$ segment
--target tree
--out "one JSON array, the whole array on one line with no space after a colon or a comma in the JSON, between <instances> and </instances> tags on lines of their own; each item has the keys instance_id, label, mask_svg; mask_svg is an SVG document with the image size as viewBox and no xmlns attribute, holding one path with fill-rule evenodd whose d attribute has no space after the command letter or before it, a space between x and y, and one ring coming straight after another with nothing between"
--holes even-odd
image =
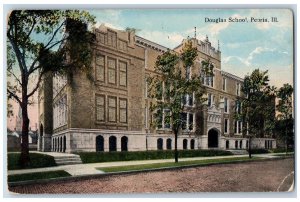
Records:
<instances>
[{"instance_id":1,"label":"tree","mask_svg":"<svg viewBox=\"0 0 300 202\"><path fill-rule=\"evenodd\" d=\"M276 108L279 113L277 117L276 131L279 136L279 138L284 140L285 141L285 145L286 153L288 148L289 143L293 143L294 135L294 130L293 132L294 125L292 100L293 88L290 84L285 84L278 90L277 94L278 100L279 98L278 103L276 106Z\"/></svg>"},{"instance_id":2,"label":"tree","mask_svg":"<svg viewBox=\"0 0 300 202\"><path fill-rule=\"evenodd\" d=\"M238 97L236 104L236 111L235 118L242 121L244 126L243 129L243 135L249 137L249 158L251 158L251 142L252 138L257 137L263 138L267 135L272 135L274 131L275 123L275 87L269 85L268 71L260 71L259 69L255 69L250 75L245 76L243 84L241 89L243 93L244 97Z\"/></svg>"},{"instance_id":3,"label":"tree","mask_svg":"<svg viewBox=\"0 0 300 202\"><path fill-rule=\"evenodd\" d=\"M20 164L25 168L30 162L29 156L28 141L29 120L27 106L32 102L30 99L36 92L44 75L48 72L60 73L71 76L74 71L84 71L88 72L91 67L92 50L90 44L94 37L87 29L88 24L95 24L94 17L87 12L75 10L14 10L9 14L6 36L7 34L7 70L9 79L14 81L7 86L7 93L8 99L14 99L20 106L22 110L22 138Z\"/></svg>"},{"instance_id":4,"label":"tree","mask_svg":"<svg viewBox=\"0 0 300 202\"><path fill-rule=\"evenodd\" d=\"M162 117L164 117L164 125L171 129L175 136L175 162L178 163L178 156L177 143L178 135L182 129L194 127L192 125L186 126L186 118L187 114L185 112L195 111L197 109L193 105L199 106L207 99L202 97L205 93L205 88L202 86L201 77L192 75L192 70L197 54L197 49L193 47L191 41L187 41L184 45L183 49L180 54L174 53L169 50L157 58L155 69L156 75L152 75L149 79L150 86L149 90L149 94L152 99L150 108L156 118L152 125L156 127L160 128L162 124ZM202 62L202 70L208 74L213 72L212 71L213 66L207 61ZM185 105L188 102L193 102L190 106Z\"/></svg>"}]
</instances>

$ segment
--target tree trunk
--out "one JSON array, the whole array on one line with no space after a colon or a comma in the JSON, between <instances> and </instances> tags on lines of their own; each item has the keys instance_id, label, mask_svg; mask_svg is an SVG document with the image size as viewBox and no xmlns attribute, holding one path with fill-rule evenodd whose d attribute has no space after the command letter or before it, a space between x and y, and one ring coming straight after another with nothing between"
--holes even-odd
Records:
<instances>
[{"instance_id":1,"label":"tree trunk","mask_svg":"<svg viewBox=\"0 0 300 202\"><path fill-rule=\"evenodd\" d=\"M177 145L178 131L174 131L175 133L175 163L178 163L178 154Z\"/></svg>"},{"instance_id":2,"label":"tree trunk","mask_svg":"<svg viewBox=\"0 0 300 202\"><path fill-rule=\"evenodd\" d=\"M21 152L20 159L19 159L21 167L25 168L26 167L28 166L30 162L29 153L29 145L28 138L29 126L28 109L27 110L28 103L27 92L25 89L22 93L22 103L21 107L22 111L22 125L21 148Z\"/></svg>"},{"instance_id":3,"label":"tree trunk","mask_svg":"<svg viewBox=\"0 0 300 202\"><path fill-rule=\"evenodd\" d=\"M288 148L288 140L287 129L287 125L286 123L285 132L285 152L287 156Z\"/></svg>"},{"instance_id":4,"label":"tree trunk","mask_svg":"<svg viewBox=\"0 0 300 202\"><path fill-rule=\"evenodd\" d=\"M249 150L248 154L249 152L249 158L252 158L251 149L251 139L253 138L249 137L249 143L248 148L249 146L248 152Z\"/></svg>"}]
</instances>

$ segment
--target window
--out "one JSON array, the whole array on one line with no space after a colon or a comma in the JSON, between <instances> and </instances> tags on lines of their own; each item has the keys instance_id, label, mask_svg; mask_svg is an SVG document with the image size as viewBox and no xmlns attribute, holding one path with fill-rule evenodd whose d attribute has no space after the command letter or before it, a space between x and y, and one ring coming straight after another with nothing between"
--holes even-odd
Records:
<instances>
[{"instance_id":1,"label":"window","mask_svg":"<svg viewBox=\"0 0 300 202\"><path fill-rule=\"evenodd\" d=\"M163 117L163 111L161 110L157 110L156 115L155 113L156 120L157 128L160 129L164 126L162 125Z\"/></svg>"},{"instance_id":2,"label":"window","mask_svg":"<svg viewBox=\"0 0 300 202\"><path fill-rule=\"evenodd\" d=\"M158 129L169 129L171 127L170 122L170 111L169 109L166 109L162 110L157 110L156 116L157 126Z\"/></svg>"},{"instance_id":3,"label":"window","mask_svg":"<svg viewBox=\"0 0 300 202\"><path fill-rule=\"evenodd\" d=\"M145 127L147 130L148 126L148 109L149 108L145 107Z\"/></svg>"},{"instance_id":4,"label":"window","mask_svg":"<svg viewBox=\"0 0 300 202\"><path fill-rule=\"evenodd\" d=\"M226 78L223 77L222 81L223 80L222 86L222 90L225 91L226 91Z\"/></svg>"},{"instance_id":5,"label":"window","mask_svg":"<svg viewBox=\"0 0 300 202\"><path fill-rule=\"evenodd\" d=\"M191 67L187 67L186 72L186 78L187 80L191 79Z\"/></svg>"},{"instance_id":6,"label":"window","mask_svg":"<svg viewBox=\"0 0 300 202\"><path fill-rule=\"evenodd\" d=\"M234 129L234 133L237 134L241 134L242 132L242 121L238 120L235 121Z\"/></svg>"},{"instance_id":7,"label":"window","mask_svg":"<svg viewBox=\"0 0 300 202\"><path fill-rule=\"evenodd\" d=\"M214 96L210 93L208 93L208 106L211 107L213 105L214 101Z\"/></svg>"},{"instance_id":8,"label":"window","mask_svg":"<svg viewBox=\"0 0 300 202\"><path fill-rule=\"evenodd\" d=\"M236 113L241 114L241 102L237 100L236 103Z\"/></svg>"},{"instance_id":9,"label":"window","mask_svg":"<svg viewBox=\"0 0 300 202\"><path fill-rule=\"evenodd\" d=\"M162 150L163 148L163 139L162 138L158 138L157 141L157 150Z\"/></svg>"},{"instance_id":10,"label":"window","mask_svg":"<svg viewBox=\"0 0 300 202\"><path fill-rule=\"evenodd\" d=\"M53 120L54 118L53 124L53 128L55 129L62 126L67 124L68 119L68 115L67 110L68 110L67 103L67 97L66 95L62 97L54 104L53 113Z\"/></svg>"},{"instance_id":11,"label":"window","mask_svg":"<svg viewBox=\"0 0 300 202\"><path fill-rule=\"evenodd\" d=\"M127 50L127 42L125 41L119 40L119 49L126 52Z\"/></svg>"},{"instance_id":12,"label":"window","mask_svg":"<svg viewBox=\"0 0 300 202\"><path fill-rule=\"evenodd\" d=\"M97 53L96 58L96 78L99 82L100 81L104 82L105 76L105 57L101 55L98 55Z\"/></svg>"},{"instance_id":13,"label":"window","mask_svg":"<svg viewBox=\"0 0 300 202\"><path fill-rule=\"evenodd\" d=\"M107 43L108 45L113 47L116 48L117 42L117 34L115 32L109 31L108 30L107 39Z\"/></svg>"},{"instance_id":14,"label":"window","mask_svg":"<svg viewBox=\"0 0 300 202\"><path fill-rule=\"evenodd\" d=\"M120 97L119 102L119 121L122 123L127 123L127 99L121 99Z\"/></svg>"},{"instance_id":15,"label":"window","mask_svg":"<svg viewBox=\"0 0 300 202\"><path fill-rule=\"evenodd\" d=\"M194 114L192 113L181 113L182 129L183 130L193 130L194 128Z\"/></svg>"},{"instance_id":16,"label":"window","mask_svg":"<svg viewBox=\"0 0 300 202\"><path fill-rule=\"evenodd\" d=\"M169 109L165 109L164 112L163 116L164 124L164 128L170 128L170 110Z\"/></svg>"},{"instance_id":17,"label":"window","mask_svg":"<svg viewBox=\"0 0 300 202\"><path fill-rule=\"evenodd\" d=\"M236 86L236 95L239 96L240 96L240 83L237 83Z\"/></svg>"},{"instance_id":18,"label":"window","mask_svg":"<svg viewBox=\"0 0 300 202\"><path fill-rule=\"evenodd\" d=\"M99 35L99 39L100 43L104 44L105 42L105 35L103 33L99 33L98 37Z\"/></svg>"},{"instance_id":19,"label":"window","mask_svg":"<svg viewBox=\"0 0 300 202\"><path fill-rule=\"evenodd\" d=\"M162 100L163 90L163 84L160 80L157 84L156 82L156 97L158 100Z\"/></svg>"},{"instance_id":20,"label":"window","mask_svg":"<svg viewBox=\"0 0 300 202\"><path fill-rule=\"evenodd\" d=\"M116 60L111 58L108 58L108 83L112 84L116 84Z\"/></svg>"},{"instance_id":21,"label":"window","mask_svg":"<svg viewBox=\"0 0 300 202\"><path fill-rule=\"evenodd\" d=\"M191 113L189 113L188 125L189 127L188 128L189 130L193 130L193 124L194 120L193 122L194 117L192 116L195 116Z\"/></svg>"},{"instance_id":22,"label":"window","mask_svg":"<svg viewBox=\"0 0 300 202\"><path fill-rule=\"evenodd\" d=\"M187 128L187 113L181 113L182 128L182 130L186 130Z\"/></svg>"},{"instance_id":23,"label":"window","mask_svg":"<svg viewBox=\"0 0 300 202\"><path fill-rule=\"evenodd\" d=\"M229 110L228 105L229 105L228 102L228 98L224 98L224 112L227 113L229 112L228 108Z\"/></svg>"},{"instance_id":24,"label":"window","mask_svg":"<svg viewBox=\"0 0 300 202\"><path fill-rule=\"evenodd\" d=\"M99 121L105 121L105 96L103 95L96 95L96 120Z\"/></svg>"},{"instance_id":25,"label":"window","mask_svg":"<svg viewBox=\"0 0 300 202\"><path fill-rule=\"evenodd\" d=\"M224 133L227 134L228 134L229 128L229 120L225 118L224 121Z\"/></svg>"},{"instance_id":26,"label":"window","mask_svg":"<svg viewBox=\"0 0 300 202\"><path fill-rule=\"evenodd\" d=\"M190 141L190 145L191 149L194 149L195 147L195 140L193 139Z\"/></svg>"},{"instance_id":27,"label":"window","mask_svg":"<svg viewBox=\"0 0 300 202\"><path fill-rule=\"evenodd\" d=\"M108 121L111 122L116 122L116 114L117 110L116 109L117 106L116 97L108 97Z\"/></svg>"},{"instance_id":28,"label":"window","mask_svg":"<svg viewBox=\"0 0 300 202\"><path fill-rule=\"evenodd\" d=\"M120 60L119 65L119 85L122 86L126 87L127 85L127 63L125 62L121 62Z\"/></svg>"},{"instance_id":29,"label":"window","mask_svg":"<svg viewBox=\"0 0 300 202\"><path fill-rule=\"evenodd\" d=\"M188 144L187 140L188 139L183 139L183 149L187 149L187 142Z\"/></svg>"},{"instance_id":30,"label":"window","mask_svg":"<svg viewBox=\"0 0 300 202\"><path fill-rule=\"evenodd\" d=\"M192 106L194 105L194 98L193 94L188 94L184 96L183 95L182 101L183 105Z\"/></svg>"},{"instance_id":31,"label":"window","mask_svg":"<svg viewBox=\"0 0 300 202\"><path fill-rule=\"evenodd\" d=\"M171 150L172 148L172 139L170 138L168 138L166 142L168 144L166 146L168 150Z\"/></svg>"}]
</instances>

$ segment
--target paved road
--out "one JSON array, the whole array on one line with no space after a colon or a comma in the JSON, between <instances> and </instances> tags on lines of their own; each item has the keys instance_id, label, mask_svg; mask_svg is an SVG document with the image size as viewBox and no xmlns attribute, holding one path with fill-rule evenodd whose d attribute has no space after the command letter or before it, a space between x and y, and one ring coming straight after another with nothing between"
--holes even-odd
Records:
<instances>
[{"instance_id":1,"label":"paved road","mask_svg":"<svg viewBox=\"0 0 300 202\"><path fill-rule=\"evenodd\" d=\"M158 171L145 173L131 174L112 176L95 179L89 179L64 182L54 182L45 184L27 185L23 186L11 187L10 191L19 193L34 194L38 194L47 193L51 194L76 193L82 194L93 193L151 193L174 192L254 192L285 191L289 190L293 181L294 161L291 157L290 159L271 160L271 161L216 165L211 166L164 171Z\"/></svg>"}]
</instances>

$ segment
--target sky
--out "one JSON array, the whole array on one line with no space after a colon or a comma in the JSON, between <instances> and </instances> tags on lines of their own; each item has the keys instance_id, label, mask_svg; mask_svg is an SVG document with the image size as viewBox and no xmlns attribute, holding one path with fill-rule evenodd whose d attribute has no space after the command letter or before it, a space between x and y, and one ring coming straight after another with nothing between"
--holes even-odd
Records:
<instances>
[{"instance_id":1,"label":"sky","mask_svg":"<svg viewBox=\"0 0 300 202\"><path fill-rule=\"evenodd\" d=\"M293 15L291 11L286 9L181 9L99 9L97 10L89 10L92 15L96 16L96 27L100 26L103 22L106 26L122 30L128 27L137 29L137 35L172 49L181 43L184 38L190 37L194 37L194 27L196 27L196 37L203 41L207 35L213 47L217 48L219 43L221 52L221 69L228 72L236 75L242 78L257 68L269 71L270 84L279 88L285 83L293 84ZM37 121L37 105L30 106L29 115L32 127ZM15 118L10 118L7 122L10 128L15 128ZM230 17L232 19L239 19L246 22L229 22ZM276 17L278 22L271 22L271 17ZM18 111L18 107L14 105L15 115ZM257 22L260 19L268 20L268 22ZM224 21L216 23L220 19ZM250 19L256 19L256 21Z\"/></svg>"},{"instance_id":2,"label":"sky","mask_svg":"<svg viewBox=\"0 0 300 202\"><path fill-rule=\"evenodd\" d=\"M102 23L113 28L122 29L129 27L138 29L137 35L145 38L170 48L173 48L180 44L183 39L189 36L194 38L194 27L196 27L196 35L198 39L204 40L207 35L213 46L217 48L219 39L220 49L222 53L221 66L223 70L227 71L243 78L246 74L250 73L256 68L269 71L270 84L279 87L286 83L293 83L293 15L291 11L287 9L183 9L128 9L116 10L94 10L90 12L96 16L97 26ZM213 19L226 19L226 22L206 22L206 18ZM243 19L247 18L248 22L228 22L230 17L233 19ZM259 19L264 18L270 22L251 22L251 18ZM276 17L278 22L271 22L271 17Z\"/></svg>"}]
</instances>

